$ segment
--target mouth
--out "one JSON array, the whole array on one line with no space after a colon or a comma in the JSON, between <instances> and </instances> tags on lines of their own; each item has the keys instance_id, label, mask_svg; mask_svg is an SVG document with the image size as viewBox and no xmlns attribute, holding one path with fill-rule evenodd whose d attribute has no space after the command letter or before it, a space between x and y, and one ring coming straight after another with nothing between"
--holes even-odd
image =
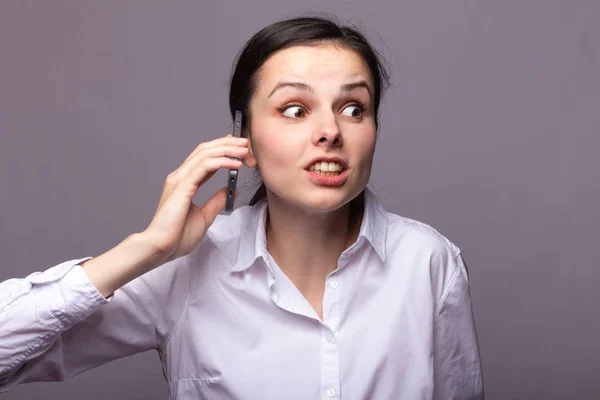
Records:
<instances>
[{"instance_id":1,"label":"mouth","mask_svg":"<svg viewBox=\"0 0 600 400\"><path fill-rule=\"evenodd\" d=\"M337 162L318 161L309 166L307 170L320 175L327 176L340 176L345 169L341 163Z\"/></svg>"},{"instance_id":2,"label":"mouth","mask_svg":"<svg viewBox=\"0 0 600 400\"><path fill-rule=\"evenodd\" d=\"M317 161L311 165L306 170L309 179L314 183L320 186L338 187L344 184L348 177L348 170L346 166L340 162L332 161Z\"/></svg>"}]
</instances>

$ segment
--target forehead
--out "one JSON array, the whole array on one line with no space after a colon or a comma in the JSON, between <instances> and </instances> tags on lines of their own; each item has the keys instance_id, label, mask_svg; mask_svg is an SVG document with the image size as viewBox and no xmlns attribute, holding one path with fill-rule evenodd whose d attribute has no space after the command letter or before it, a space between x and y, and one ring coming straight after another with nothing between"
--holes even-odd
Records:
<instances>
[{"instance_id":1,"label":"forehead","mask_svg":"<svg viewBox=\"0 0 600 400\"><path fill-rule=\"evenodd\" d=\"M312 85L318 86L320 82L343 83L360 78L368 82L372 88L372 77L368 66L362 57L354 51L338 45L328 44L318 44L320 45L297 46L280 50L273 55L264 63L259 72L259 80L263 85L259 85L259 91L263 90L282 79L296 78L307 82Z\"/></svg>"}]
</instances>

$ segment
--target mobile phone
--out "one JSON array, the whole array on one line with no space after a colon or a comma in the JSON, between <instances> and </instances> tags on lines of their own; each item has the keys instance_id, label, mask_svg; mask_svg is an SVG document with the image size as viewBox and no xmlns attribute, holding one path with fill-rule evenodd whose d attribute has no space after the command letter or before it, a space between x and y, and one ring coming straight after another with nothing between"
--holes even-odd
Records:
<instances>
[{"instance_id":1,"label":"mobile phone","mask_svg":"<svg viewBox=\"0 0 600 400\"><path fill-rule=\"evenodd\" d=\"M229 215L233 210L237 183L238 174L238 170L234 169L230 169L229 171L227 183L227 196L225 209L224 212ZM233 137L241 137L243 118L242 111L236 109L235 113L234 122Z\"/></svg>"}]
</instances>

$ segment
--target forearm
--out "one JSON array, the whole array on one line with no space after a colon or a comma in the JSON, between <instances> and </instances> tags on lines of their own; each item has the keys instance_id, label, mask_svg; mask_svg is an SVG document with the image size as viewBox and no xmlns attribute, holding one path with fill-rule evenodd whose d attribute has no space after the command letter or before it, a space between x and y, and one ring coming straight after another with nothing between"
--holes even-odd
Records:
<instances>
[{"instance_id":1,"label":"forearm","mask_svg":"<svg viewBox=\"0 0 600 400\"><path fill-rule=\"evenodd\" d=\"M91 282L104 297L109 297L118 289L124 285L165 262L164 256L155 249L147 238L143 233L136 233L129 236L115 247L104 253L81 264L84 271Z\"/></svg>"},{"instance_id":2,"label":"forearm","mask_svg":"<svg viewBox=\"0 0 600 400\"><path fill-rule=\"evenodd\" d=\"M162 293L158 284L169 280L161 278L155 281L154 289L150 290L148 284L135 280L119 290L118 295L108 300L99 292L81 266L85 259L78 259L64 262L43 272L37 272L23 279L13 279L0 283L0 394L21 383L39 381L62 381L90 367L156 347L158 329L154 323L159 320L160 306L168 302L154 299ZM130 251L123 257L141 268L131 269L130 276L124 277L111 271L109 266L103 281L110 282L109 276L114 275L114 281L125 281L142 272L142 267L150 269L148 262L136 262L131 252L141 253L144 247L139 247L139 238L128 238L96 263L99 269L104 261L109 262L125 249ZM177 304L178 308L186 301L181 299Z\"/></svg>"},{"instance_id":3,"label":"forearm","mask_svg":"<svg viewBox=\"0 0 600 400\"><path fill-rule=\"evenodd\" d=\"M87 279L81 268L77 267L79 260L70 260L44 271L32 274L24 279L13 279L0 283L0 294L5 296L0 303L0 393L5 389L6 379L27 362L43 354L61 333L88 316L107 303Z\"/></svg>"}]
</instances>

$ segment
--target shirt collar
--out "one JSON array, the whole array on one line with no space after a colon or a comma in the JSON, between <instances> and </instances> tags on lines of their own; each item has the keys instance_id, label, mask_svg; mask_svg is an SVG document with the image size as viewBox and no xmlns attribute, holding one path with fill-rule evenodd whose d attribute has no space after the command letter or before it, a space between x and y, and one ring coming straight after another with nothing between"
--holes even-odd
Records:
<instances>
[{"instance_id":1,"label":"shirt collar","mask_svg":"<svg viewBox=\"0 0 600 400\"><path fill-rule=\"evenodd\" d=\"M265 259L269 257L266 245L266 230L267 202L263 200L253 206L241 207L239 210L246 213L245 218L241 218L242 226L239 246L237 256L232 271L242 271L253 265L257 258L261 258ZM369 242L378 255L382 262L385 261L385 247L387 231L387 212L372 192L367 188L365 188L364 209L363 217L358 237L363 237Z\"/></svg>"}]
</instances>

